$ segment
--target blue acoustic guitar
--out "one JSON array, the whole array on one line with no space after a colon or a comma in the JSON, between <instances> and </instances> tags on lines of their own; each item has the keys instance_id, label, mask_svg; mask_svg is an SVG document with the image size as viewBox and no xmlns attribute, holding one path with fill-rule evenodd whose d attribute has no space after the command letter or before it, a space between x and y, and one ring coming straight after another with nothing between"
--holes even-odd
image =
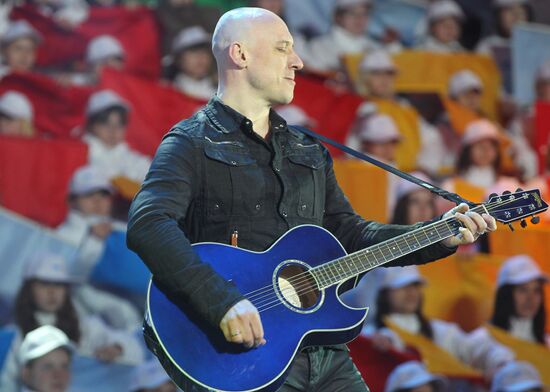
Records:
<instances>
[{"instance_id":1,"label":"blue acoustic guitar","mask_svg":"<svg viewBox=\"0 0 550 392\"><path fill-rule=\"evenodd\" d=\"M256 307L260 313L267 344L258 348L248 350L239 345L227 342L219 328L209 327L183 304L176 304L169 300L153 282L149 285L147 318L162 353L156 352L163 360L163 365L173 380L180 384L185 379L209 389L223 391L275 391L283 382L295 355L305 346L349 343L359 334L368 309L351 308L340 301L339 294L343 283L366 271L457 234L461 223L451 218L432 223L423 227L348 255L337 239L328 231L318 226L306 225L296 227L286 233L265 252L253 252L223 244L209 243L194 244L193 248L204 262L209 263L224 278L232 281ZM541 198L538 190L522 191L494 196L487 202L472 209L480 213L487 212L502 223L509 223L524 218L545 210L549 207ZM537 216L531 220L536 224Z\"/></svg>"}]
</instances>

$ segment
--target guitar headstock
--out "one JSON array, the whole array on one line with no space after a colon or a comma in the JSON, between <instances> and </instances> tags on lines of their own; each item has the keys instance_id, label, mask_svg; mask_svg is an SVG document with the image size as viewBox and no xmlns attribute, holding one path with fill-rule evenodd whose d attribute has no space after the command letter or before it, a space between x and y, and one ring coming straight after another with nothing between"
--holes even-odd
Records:
<instances>
[{"instance_id":1,"label":"guitar headstock","mask_svg":"<svg viewBox=\"0 0 550 392\"><path fill-rule=\"evenodd\" d=\"M524 219L527 217L532 217L531 222L535 224L540 220L536 215L548 209L548 204L542 198L538 189L524 190L518 188L515 193L505 192L501 195L492 194L487 202L483 204L491 216L492 216L498 221L505 224L509 224L515 221L521 220L521 226L524 227L527 225Z\"/></svg>"}]
</instances>

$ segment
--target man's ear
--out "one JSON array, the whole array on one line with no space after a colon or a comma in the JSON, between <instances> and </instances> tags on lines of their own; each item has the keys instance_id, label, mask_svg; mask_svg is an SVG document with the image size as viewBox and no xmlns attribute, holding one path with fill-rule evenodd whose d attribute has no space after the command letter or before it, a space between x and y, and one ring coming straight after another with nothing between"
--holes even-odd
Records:
<instances>
[{"instance_id":1,"label":"man's ear","mask_svg":"<svg viewBox=\"0 0 550 392\"><path fill-rule=\"evenodd\" d=\"M242 44L238 42L235 42L230 45L229 50L229 56L234 64L240 68L243 69L247 67L248 59L247 54Z\"/></svg>"}]
</instances>

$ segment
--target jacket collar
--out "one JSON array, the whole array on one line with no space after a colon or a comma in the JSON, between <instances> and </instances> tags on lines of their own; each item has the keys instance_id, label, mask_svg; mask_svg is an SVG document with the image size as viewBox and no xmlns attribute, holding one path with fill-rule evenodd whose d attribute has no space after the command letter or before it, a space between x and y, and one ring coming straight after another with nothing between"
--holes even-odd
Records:
<instances>
[{"instance_id":1,"label":"jacket collar","mask_svg":"<svg viewBox=\"0 0 550 392\"><path fill-rule=\"evenodd\" d=\"M214 95L205 107L204 112L211 122L223 133L230 133L241 130L248 132L253 132L252 127L252 121L251 121L240 113L222 102L220 98L216 95ZM288 131L287 122L272 109L271 108L269 116L270 124L272 132Z\"/></svg>"}]
</instances>

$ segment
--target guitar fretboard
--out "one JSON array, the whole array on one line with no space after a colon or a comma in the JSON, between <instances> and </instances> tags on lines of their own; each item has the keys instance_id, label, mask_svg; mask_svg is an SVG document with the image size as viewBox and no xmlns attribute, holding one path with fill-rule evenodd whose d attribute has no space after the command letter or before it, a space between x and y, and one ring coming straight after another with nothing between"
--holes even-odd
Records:
<instances>
[{"instance_id":1,"label":"guitar fretboard","mask_svg":"<svg viewBox=\"0 0 550 392\"><path fill-rule=\"evenodd\" d=\"M344 281L369 270L431 245L449 237L456 235L462 224L454 218L450 218L432 223L414 230L359 251L353 253L319 266L311 270L314 276L322 289L326 288ZM477 206L471 210L480 213L484 211L483 206Z\"/></svg>"}]
</instances>

